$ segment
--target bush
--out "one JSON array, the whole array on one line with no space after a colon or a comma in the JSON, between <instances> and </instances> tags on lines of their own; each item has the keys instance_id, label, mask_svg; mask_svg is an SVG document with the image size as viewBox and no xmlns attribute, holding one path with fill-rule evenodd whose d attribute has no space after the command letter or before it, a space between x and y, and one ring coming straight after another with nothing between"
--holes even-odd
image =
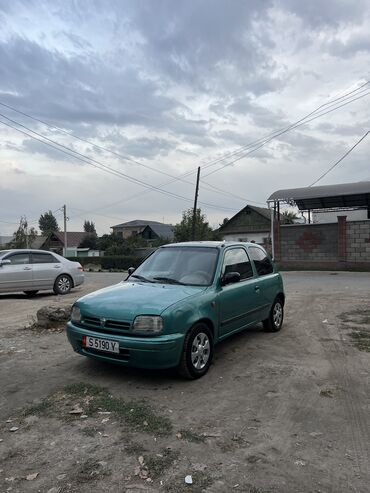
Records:
<instances>
[{"instance_id":1,"label":"bush","mask_svg":"<svg viewBox=\"0 0 370 493\"><path fill-rule=\"evenodd\" d=\"M107 270L126 270L130 267L137 267L144 259L136 256L104 256L100 257L69 257L68 260L80 262L81 266L92 265L98 266L102 269Z\"/></svg>"}]
</instances>

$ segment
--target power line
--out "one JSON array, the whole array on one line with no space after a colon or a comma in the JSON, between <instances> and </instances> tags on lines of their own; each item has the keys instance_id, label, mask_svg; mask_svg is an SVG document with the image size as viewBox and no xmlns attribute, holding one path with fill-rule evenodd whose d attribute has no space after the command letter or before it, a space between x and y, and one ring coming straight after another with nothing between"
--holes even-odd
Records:
<instances>
[{"instance_id":1,"label":"power line","mask_svg":"<svg viewBox=\"0 0 370 493\"><path fill-rule=\"evenodd\" d=\"M268 142L289 131L327 114L370 94L364 87L370 83L367 81L358 88L346 93L342 96L338 97L333 100L321 105L307 115L296 122L283 129L274 132L265 137L252 142L229 154L225 157L219 158L203 166L204 169L223 161L233 155L238 155L238 158L228 163L208 174L208 176L222 169L227 166L229 166L267 144ZM47 145L75 158L94 166L91 161L99 163L100 167L95 165L98 169L107 168L103 170L116 174L123 174L129 181L140 182L141 186L148 187L153 191L157 191L188 201L192 200L166 191L165 191L160 188L176 181L182 177L191 175L195 171L191 171L176 177L172 180L156 187L124 174L78 152L50 139L15 121L10 119L4 115L1 115L6 119L13 122L17 125L24 127L36 135L57 145L58 147L49 144L43 140L38 139L10 125L5 122L0 122L7 126L16 130ZM327 111L322 112L312 118L307 120L308 117L318 112L322 108L333 105L334 103L339 101L343 103L334 107ZM99 209L107 208L117 204L141 195L142 192L130 197ZM207 185L220 193L226 194L229 193L206 182ZM200 202L203 204L220 210L221 208L213 204L209 204L205 202ZM242 149L246 149L254 145L255 147L248 152L241 154ZM361 95L352 99L347 97L354 93ZM48 125L44 122L28 115L25 113L19 112L42 123ZM19 111L1 102L0 104L16 111ZM231 195L242 200L248 200L234 194ZM66 152L59 148L60 147L67 149L73 153ZM76 137L64 130L62 131L70 136ZM79 158L74 154L83 156L83 159ZM235 211L235 209L226 208L229 210ZM140 163L135 160L132 160L138 164ZM250 201L261 204L260 202ZM59 130L59 127L53 127ZM260 143L259 146L255 144Z\"/></svg>"},{"instance_id":2,"label":"power line","mask_svg":"<svg viewBox=\"0 0 370 493\"><path fill-rule=\"evenodd\" d=\"M47 137L12 119L11 119L0 113L1 117L25 129L41 138L36 137L6 122L0 120L1 123L29 137L76 159L86 163L96 168L119 177L148 189L157 191L168 196L191 203L192 199L167 191L126 174L118 170L112 168L98 161L53 140ZM209 207L219 210L230 210L235 211L235 209L227 208L201 201L201 203Z\"/></svg>"},{"instance_id":3,"label":"power line","mask_svg":"<svg viewBox=\"0 0 370 493\"><path fill-rule=\"evenodd\" d=\"M183 180L183 177L188 176L194 172L195 170L188 172L177 177L156 168L151 167L127 156L124 156L110 149L73 134L55 125L51 125L43 120L32 116L0 101L0 105L1 105L26 117L55 129L69 136L91 145L97 148L111 153L122 159L127 160L151 170L174 178L174 181L181 180L186 183L194 185L186 180ZM360 86L338 97L331 101L322 104L314 110L304 117L282 130L288 130L309 117L322 108L326 106L334 104L335 102L347 97L356 92L358 94L365 86L369 84L368 80ZM249 147L257 144L271 136L275 136L276 132L280 132L280 129L278 131L268 134L268 136L257 140L241 147L237 150L227 154L220 158L218 158L202 166L204 169L217 164L232 156L237 155L245 150ZM247 202L262 203L241 197L216 187L203 180L202 182L205 189L209 189L209 187L218 192ZM163 185L165 186L173 182L173 181L170 182Z\"/></svg>"},{"instance_id":4,"label":"power line","mask_svg":"<svg viewBox=\"0 0 370 493\"><path fill-rule=\"evenodd\" d=\"M51 129L55 129L62 133L78 140L82 142L87 143L98 149L108 152L122 159L150 170L172 178L176 181L179 180L192 186L194 186L192 182L186 180L181 176L189 176L188 174L176 176L156 168L152 167L130 157L121 154L106 147L97 144L89 140L73 134L57 126L49 124L43 120L32 116L11 106L0 101L0 105L7 108L28 118L37 122L41 123ZM212 192L214 188L219 193L246 201L262 204L259 202L253 201L233 194L224 190L218 189L211 185L204 187Z\"/></svg>"},{"instance_id":5,"label":"power line","mask_svg":"<svg viewBox=\"0 0 370 493\"><path fill-rule=\"evenodd\" d=\"M363 141L367 136L370 132L370 130L368 130L348 151L338 160L324 173L316 180L308 186L311 187L317 183L323 178L331 171L342 161Z\"/></svg>"},{"instance_id":6,"label":"power line","mask_svg":"<svg viewBox=\"0 0 370 493\"><path fill-rule=\"evenodd\" d=\"M213 171L212 171L204 176L209 176L223 169L228 166L230 166L236 162L251 154L257 150L265 146L265 145L279 136L284 134L291 130L295 129L319 118L351 103L364 97L370 95L370 90L368 92L350 100L329 110L322 112L317 115L287 129L282 131L270 138L266 140L259 145L247 152L241 155L232 161L227 163Z\"/></svg>"}]
</instances>

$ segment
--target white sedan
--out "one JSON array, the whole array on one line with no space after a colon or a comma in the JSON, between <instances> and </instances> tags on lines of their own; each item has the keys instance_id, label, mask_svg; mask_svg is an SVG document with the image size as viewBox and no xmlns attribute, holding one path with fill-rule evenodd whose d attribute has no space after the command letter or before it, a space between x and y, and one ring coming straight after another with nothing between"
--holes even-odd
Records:
<instances>
[{"instance_id":1,"label":"white sedan","mask_svg":"<svg viewBox=\"0 0 370 493\"><path fill-rule=\"evenodd\" d=\"M0 293L9 293L23 291L26 295L33 296L40 290L52 290L57 294L65 295L74 287L78 286L84 282L84 277L83 268L79 262L71 261L53 252L30 249L12 249L10 250L0 250Z\"/></svg>"}]
</instances>

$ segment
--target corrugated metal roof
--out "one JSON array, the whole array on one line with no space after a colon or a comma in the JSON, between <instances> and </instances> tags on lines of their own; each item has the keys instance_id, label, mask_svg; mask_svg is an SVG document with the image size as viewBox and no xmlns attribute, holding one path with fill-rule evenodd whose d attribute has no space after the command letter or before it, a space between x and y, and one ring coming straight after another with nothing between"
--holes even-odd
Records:
<instances>
[{"instance_id":1,"label":"corrugated metal roof","mask_svg":"<svg viewBox=\"0 0 370 493\"><path fill-rule=\"evenodd\" d=\"M269 197L268 201L294 201L300 210L346 207L361 207L370 205L370 181L362 181L360 182L321 186L286 189L276 191Z\"/></svg>"}]
</instances>

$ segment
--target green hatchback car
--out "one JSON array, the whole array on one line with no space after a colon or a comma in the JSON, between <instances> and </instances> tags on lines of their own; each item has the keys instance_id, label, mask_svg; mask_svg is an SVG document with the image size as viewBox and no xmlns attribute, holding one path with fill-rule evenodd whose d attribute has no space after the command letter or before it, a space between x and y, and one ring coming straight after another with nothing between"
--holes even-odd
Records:
<instances>
[{"instance_id":1,"label":"green hatchback car","mask_svg":"<svg viewBox=\"0 0 370 493\"><path fill-rule=\"evenodd\" d=\"M182 376L193 379L201 377L207 372L212 360L215 344L235 333L262 322L266 331L278 331L282 328L285 298L282 279L276 268L263 248L253 243L203 242L188 242L162 246L144 260L137 269L129 268L129 276L125 281L89 294L79 299L73 306L71 318L67 325L67 334L72 347L77 353L103 361L117 363L128 366L153 369L177 367Z\"/></svg>"}]
</instances>

